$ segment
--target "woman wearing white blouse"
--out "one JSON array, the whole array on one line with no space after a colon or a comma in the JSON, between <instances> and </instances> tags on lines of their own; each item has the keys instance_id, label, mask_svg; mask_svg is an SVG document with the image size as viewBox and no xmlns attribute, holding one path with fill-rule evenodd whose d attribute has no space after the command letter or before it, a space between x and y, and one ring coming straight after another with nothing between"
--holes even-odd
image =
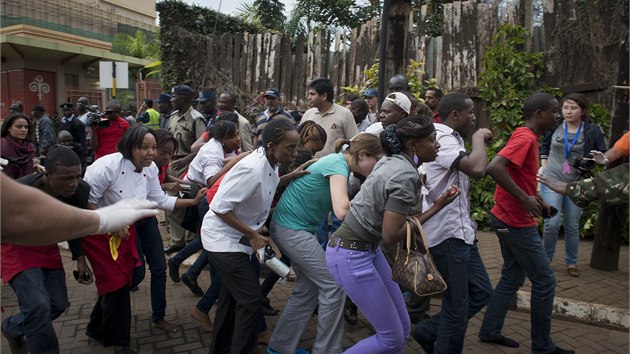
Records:
<instances>
[{"instance_id":1,"label":"woman wearing white blouse","mask_svg":"<svg viewBox=\"0 0 630 354\"><path fill-rule=\"evenodd\" d=\"M129 347L131 313L129 291L135 264L141 259L141 276L144 276L144 255L146 255L151 274L152 323L154 327L170 332L177 331L176 327L164 320L166 301L165 291L166 283L166 264L162 247L162 242L156 218L152 217L138 222L119 233L122 237L110 234L93 235L83 239L86 253L93 267L99 298L92 312L85 334L99 341L106 346L115 345L117 353L134 353ZM158 169L153 161L157 148L156 138L152 130L144 126L135 126L127 131L116 146L119 152L108 155L94 162L86 171L85 179L91 186L88 207L94 209L104 207L126 198L155 201L159 208L166 210L197 205L206 190L201 190L195 199L183 199L167 196L161 188L158 176ZM124 238L128 232L129 238Z\"/></svg>"},{"instance_id":2,"label":"woman wearing white blouse","mask_svg":"<svg viewBox=\"0 0 630 354\"><path fill-rule=\"evenodd\" d=\"M256 350L259 320L262 316L262 295L254 267L249 262L254 250L264 247L270 240L259 233L269 213L276 189L280 182L276 168L278 164L289 165L297 155L299 136L293 125L283 120L272 120L265 128L262 135L263 147L259 148L237 163L225 176L204 218L201 233L202 242L212 264L216 269L221 280L220 300L218 304L210 353L252 353ZM282 177L284 182L305 173L301 171L295 171Z\"/></svg>"}]
</instances>

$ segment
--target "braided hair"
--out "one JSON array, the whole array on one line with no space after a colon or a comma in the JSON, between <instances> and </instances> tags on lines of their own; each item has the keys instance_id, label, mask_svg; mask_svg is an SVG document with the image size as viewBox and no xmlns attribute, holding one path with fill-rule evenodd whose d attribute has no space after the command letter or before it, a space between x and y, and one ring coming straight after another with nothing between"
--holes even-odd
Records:
<instances>
[{"instance_id":1,"label":"braided hair","mask_svg":"<svg viewBox=\"0 0 630 354\"><path fill-rule=\"evenodd\" d=\"M404 146L407 141L414 139L420 139L431 135L435 130L432 119L426 116L411 116L403 119L396 124L388 125L380 135L381 145L388 156L404 152Z\"/></svg>"}]
</instances>

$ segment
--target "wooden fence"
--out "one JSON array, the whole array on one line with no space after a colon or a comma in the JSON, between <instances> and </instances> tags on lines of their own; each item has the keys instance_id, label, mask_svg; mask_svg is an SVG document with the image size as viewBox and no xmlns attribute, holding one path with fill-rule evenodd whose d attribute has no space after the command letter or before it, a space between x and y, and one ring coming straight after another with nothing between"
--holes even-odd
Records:
<instances>
[{"instance_id":1,"label":"wooden fence","mask_svg":"<svg viewBox=\"0 0 630 354\"><path fill-rule=\"evenodd\" d=\"M365 71L371 67L379 56L379 25L377 20L372 20L348 33L309 33L308 38L298 38L293 44L288 36L280 34L225 34L213 37L205 37L180 30L180 46L186 48L187 55L179 59L194 87L236 91L240 96L253 97L270 86L278 88L283 95L285 101L304 107L307 81L315 77L330 77L339 95L341 86L364 85ZM544 28L533 26L533 0L520 0L517 5L513 2L499 6L498 2L454 1L443 5L444 17L443 37L425 37L424 21L426 16L426 7L422 8L420 19L412 30L406 59L424 62L425 78L436 78L438 86L449 91L461 91L475 94L484 54L501 23L521 24L533 33L528 49L553 53L552 45L557 45L559 26L580 26L566 19L565 8L558 12L559 6L573 0L545 0ZM602 73L584 73L584 65L594 59L606 64L619 48L611 55L611 48L623 44L623 27L627 41L627 25L621 24L621 35L616 35L601 46L593 44L582 49L592 57L574 59L586 63L572 67L581 69L571 75L563 72L573 69L550 62L546 63L553 86L568 87L561 79L568 76L576 79L586 89L605 89L615 84L601 81ZM604 26L600 31L606 35L613 30ZM615 15L602 13L604 22ZM557 54L546 56L546 60L558 58ZM596 27L591 19L585 26ZM589 86L588 80L598 82ZM597 69L605 70L601 63Z\"/></svg>"}]
</instances>

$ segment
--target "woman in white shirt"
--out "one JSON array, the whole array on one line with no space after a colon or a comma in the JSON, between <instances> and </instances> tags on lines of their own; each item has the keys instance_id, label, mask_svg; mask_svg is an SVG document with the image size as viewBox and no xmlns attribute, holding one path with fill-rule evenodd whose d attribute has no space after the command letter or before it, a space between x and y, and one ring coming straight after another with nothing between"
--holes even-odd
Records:
<instances>
[{"instance_id":1,"label":"woman in white shirt","mask_svg":"<svg viewBox=\"0 0 630 354\"><path fill-rule=\"evenodd\" d=\"M263 145L235 165L225 176L204 218L201 233L202 242L212 264L216 269L221 280L220 301L217 308L210 353L252 353L256 351L258 328L262 314L262 295L254 267L250 263L253 251L262 248L269 242L269 238L259 234L268 216L276 189L281 182L277 172L277 164L289 165L297 155L297 147L299 143L299 135L292 124L284 120L272 120L262 132ZM283 176L283 183L303 173L296 171Z\"/></svg>"},{"instance_id":2,"label":"woman in white shirt","mask_svg":"<svg viewBox=\"0 0 630 354\"><path fill-rule=\"evenodd\" d=\"M129 346L131 313L129 291L132 275L136 274L134 283L138 283L139 277L144 277L144 254L147 258L151 272L152 326L170 332L177 331L176 327L164 320L166 301L165 291L166 283L166 264L163 251L162 241L156 217L151 217L137 222L116 235L110 234L94 235L83 238L86 254L93 267L99 297L90 317L90 322L87 327L86 334L107 346L115 345L117 353L133 353ZM153 161L157 148L156 137L152 130L144 126L134 126L123 135L117 146L119 152L105 156L95 162L87 169L85 179L91 186L88 207L94 209L110 205L122 199L131 198L156 202L159 208L166 210L197 205L205 190L200 191L195 199L184 199L167 196L160 186L158 175L158 169ZM141 266L136 272L133 267L142 259Z\"/></svg>"}]
</instances>

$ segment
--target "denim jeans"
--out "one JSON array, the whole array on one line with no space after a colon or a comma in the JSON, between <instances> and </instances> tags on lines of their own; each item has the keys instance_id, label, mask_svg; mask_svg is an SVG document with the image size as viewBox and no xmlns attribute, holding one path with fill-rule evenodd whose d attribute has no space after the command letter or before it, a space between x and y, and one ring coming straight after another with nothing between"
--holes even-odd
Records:
<instances>
[{"instance_id":1,"label":"denim jeans","mask_svg":"<svg viewBox=\"0 0 630 354\"><path fill-rule=\"evenodd\" d=\"M560 226L562 213L564 224L565 254L565 263L568 265L575 265L577 261L580 236L580 218L582 213L582 209L575 205L568 196L559 194L543 185L541 187L541 195L545 201L556 208L558 212L555 217L545 219L543 235L545 251L549 260L552 259L555 253L556 243Z\"/></svg>"},{"instance_id":2,"label":"denim jeans","mask_svg":"<svg viewBox=\"0 0 630 354\"><path fill-rule=\"evenodd\" d=\"M221 284L221 280L215 268L210 264L209 269L211 283L210 285L202 297L201 297L196 305L197 309L203 313L209 313L212 307L218 299L220 292ZM207 252L205 250L200 254L204 254L204 258L208 259Z\"/></svg>"},{"instance_id":3,"label":"denim jeans","mask_svg":"<svg viewBox=\"0 0 630 354\"><path fill-rule=\"evenodd\" d=\"M341 226L342 222L339 218L337 218L334 212L330 212L331 222L331 227L329 231L328 224L328 217L319 223L317 228L316 235L319 243L325 251L329 240L329 235L333 233Z\"/></svg>"},{"instance_id":4,"label":"denim jeans","mask_svg":"<svg viewBox=\"0 0 630 354\"><path fill-rule=\"evenodd\" d=\"M25 336L28 352L33 353L59 353L58 339L51 322L59 317L69 306L65 278L65 273L63 269L53 269L33 268L23 271L11 279L9 283L17 296L20 312L19 314L5 318L2 322L2 329L8 337L17 339Z\"/></svg>"},{"instance_id":5,"label":"denim jeans","mask_svg":"<svg viewBox=\"0 0 630 354\"><path fill-rule=\"evenodd\" d=\"M135 222L137 234L136 239L137 252L143 265L134 268L131 288L139 285L145 277L145 263L149 263L149 269L151 277L151 298L152 314L151 319L153 323L158 323L164 320L166 305L166 262L162 240L158 225L157 218L154 217Z\"/></svg>"},{"instance_id":6,"label":"denim jeans","mask_svg":"<svg viewBox=\"0 0 630 354\"><path fill-rule=\"evenodd\" d=\"M201 238L197 236L190 242L181 250L171 258L174 264L179 266L187 259L197 252L203 249ZM186 272L189 278L193 279L197 279L203 270L205 269L208 264L208 258L206 252L200 252L197 258L191 267Z\"/></svg>"},{"instance_id":7,"label":"denim jeans","mask_svg":"<svg viewBox=\"0 0 630 354\"><path fill-rule=\"evenodd\" d=\"M553 304L555 292L555 277L545 253L541 238L536 226L517 228L511 227L492 215L491 222L498 237L504 262L502 267L501 276L486 311L479 335L480 339L489 340L497 339L501 334L509 304L518 289L523 285L526 274L532 283L531 304L531 327L532 353L548 353L555 350L556 346L550 336Z\"/></svg>"},{"instance_id":8,"label":"denim jeans","mask_svg":"<svg viewBox=\"0 0 630 354\"><path fill-rule=\"evenodd\" d=\"M435 353L462 353L464 341L469 319L479 312L490 300L492 293L492 285L478 250L476 243L472 245L466 244L462 239L449 238L439 244L430 248L435 263L439 271L444 278L448 286L442 297L441 312L422 322L417 325L418 331L428 342L435 342Z\"/></svg>"},{"instance_id":9,"label":"denim jeans","mask_svg":"<svg viewBox=\"0 0 630 354\"><path fill-rule=\"evenodd\" d=\"M347 349L344 353L368 354L373 353L403 353L410 331L410 320L399 285L392 280L390 267L381 250L361 252L329 246L326 251L326 258L327 264L333 278L353 301L375 329L376 334L366 338Z\"/></svg>"}]
</instances>

